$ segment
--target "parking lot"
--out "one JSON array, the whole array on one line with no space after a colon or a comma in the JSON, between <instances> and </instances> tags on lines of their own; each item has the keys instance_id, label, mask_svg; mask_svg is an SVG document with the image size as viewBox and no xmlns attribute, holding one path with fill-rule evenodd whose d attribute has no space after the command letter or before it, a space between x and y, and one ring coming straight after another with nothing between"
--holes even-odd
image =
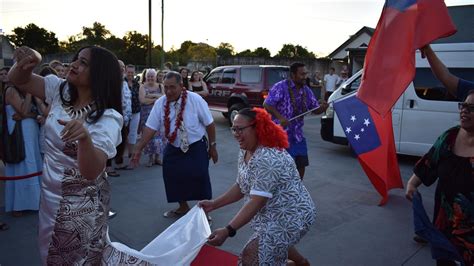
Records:
<instances>
[{"instance_id":1,"label":"parking lot","mask_svg":"<svg viewBox=\"0 0 474 266\"><path fill-rule=\"evenodd\" d=\"M413 228L411 205L404 197L404 190L391 190L388 205L381 207L377 205L380 198L361 169L357 160L348 148L323 141L319 135L320 123L320 116L311 116L306 118L305 131L309 148L310 165L307 169L304 183L310 192L317 206L317 220L309 232L298 245L299 250L308 258L313 265L434 265L429 248L412 242ZM141 249L174 221L163 217L163 213L176 205L166 203L161 167L157 166L147 168L142 166L132 171L120 171L121 177L110 178L112 187L111 207L118 211L118 215L109 222L109 233L112 240L123 243L137 250ZM0 265L40 265L36 240L37 226L37 212L31 212L17 219L6 213L0 213L0 221L6 222L11 226L8 231L0 232ZM213 113L217 126L217 135L219 162L210 168L214 197L224 192L236 179L238 147L232 136L225 118L219 113ZM243 203L237 203L212 212L213 228L225 226ZM251 233L251 229L247 226L237 232L236 237L228 239L221 248L237 255ZM404 156L399 156L400 167L404 183L410 177L413 165L417 158ZM433 205L434 187L420 187L426 208L430 214Z\"/></svg>"}]
</instances>

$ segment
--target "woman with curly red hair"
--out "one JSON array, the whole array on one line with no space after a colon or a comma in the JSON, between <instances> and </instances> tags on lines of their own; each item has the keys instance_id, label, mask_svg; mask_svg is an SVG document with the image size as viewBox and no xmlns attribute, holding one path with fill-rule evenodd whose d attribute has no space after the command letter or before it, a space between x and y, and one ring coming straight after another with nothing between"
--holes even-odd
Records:
<instances>
[{"instance_id":1,"label":"woman with curly red hair","mask_svg":"<svg viewBox=\"0 0 474 266\"><path fill-rule=\"evenodd\" d=\"M243 249L240 259L240 265L286 265L289 258L294 265L309 265L309 263L294 247L309 229L315 220L316 212L314 203L309 193L301 181L294 161L285 149L288 147L288 137L283 128L272 121L270 115L264 110L260 108L247 108L241 110L233 121L232 131L240 146L238 165L238 174L236 182L231 186L229 190L216 199L200 201L199 205L207 212L211 211L245 198L243 206L226 227L217 229L210 235L208 243L217 246L222 245L227 238L235 235L237 230L249 222L255 231Z\"/></svg>"}]
</instances>

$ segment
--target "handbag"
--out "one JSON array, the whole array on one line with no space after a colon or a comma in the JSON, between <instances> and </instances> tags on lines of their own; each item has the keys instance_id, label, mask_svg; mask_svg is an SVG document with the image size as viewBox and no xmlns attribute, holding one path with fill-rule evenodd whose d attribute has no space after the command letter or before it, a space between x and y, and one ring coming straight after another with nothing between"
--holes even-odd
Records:
<instances>
[{"instance_id":1,"label":"handbag","mask_svg":"<svg viewBox=\"0 0 474 266\"><path fill-rule=\"evenodd\" d=\"M21 161L25 160L26 155L25 154L25 150L21 122L21 121L16 121L14 129L11 134L8 133L8 129L4 128L4 132L5 132L3 140L4 142L4 159L3 157L4 162L12 164L20 163Z\"/></svg>"}]
</instances>

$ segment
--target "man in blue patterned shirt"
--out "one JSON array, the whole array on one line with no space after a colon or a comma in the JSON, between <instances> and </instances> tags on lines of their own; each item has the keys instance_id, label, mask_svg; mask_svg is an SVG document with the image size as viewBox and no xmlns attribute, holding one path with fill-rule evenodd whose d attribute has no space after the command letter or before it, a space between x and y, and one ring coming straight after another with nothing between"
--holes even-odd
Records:
<instances>
[{"instance_id":1,"label":"man in blue patterned shirt","mask_svg":"<svg viewBox=\"0 0 474 266\"><path fill-rule=\"evenodd\" d=\"M270 89L269 94L264 103L264 107L272 116L275 123L279 123L282 127L286 129L290 146L287 151L294 159L300 176L302 180L305 172L305 167L309 165L306 140L303 133L304 116L290 121L290 119L296 116L315 108L320 107L311 113L318 114L323 112L328 108L326 103L319 104L312 91L306 84L307 72L305 65L302 63L293 63L290 67L290 79L283 80L277 83Z\"/></svg>"}]
</instances>

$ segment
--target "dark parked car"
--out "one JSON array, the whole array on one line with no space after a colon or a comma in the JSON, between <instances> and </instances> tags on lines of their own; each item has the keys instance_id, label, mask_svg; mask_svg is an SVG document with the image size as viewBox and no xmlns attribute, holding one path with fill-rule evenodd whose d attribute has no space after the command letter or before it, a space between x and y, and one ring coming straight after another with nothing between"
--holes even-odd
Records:
<instances>
[{"instance_id":1,"label":"dark parked car","mask_svg":"<svg viewBox=\"0 0 474 266\"><path fill-rule=\"evenodd\" d=\"M269 89L276 83L281 80L288 78L289 74L289 67L285 66L263 65L236 65L232 66L223 66L213 69L204 79L207 84L210 95L205 98L211 110L222 112L225 117L229 119L230 125L238 111L246 107L262 107L264 99L267 97Z\"/></svg>"}]
</instances>

